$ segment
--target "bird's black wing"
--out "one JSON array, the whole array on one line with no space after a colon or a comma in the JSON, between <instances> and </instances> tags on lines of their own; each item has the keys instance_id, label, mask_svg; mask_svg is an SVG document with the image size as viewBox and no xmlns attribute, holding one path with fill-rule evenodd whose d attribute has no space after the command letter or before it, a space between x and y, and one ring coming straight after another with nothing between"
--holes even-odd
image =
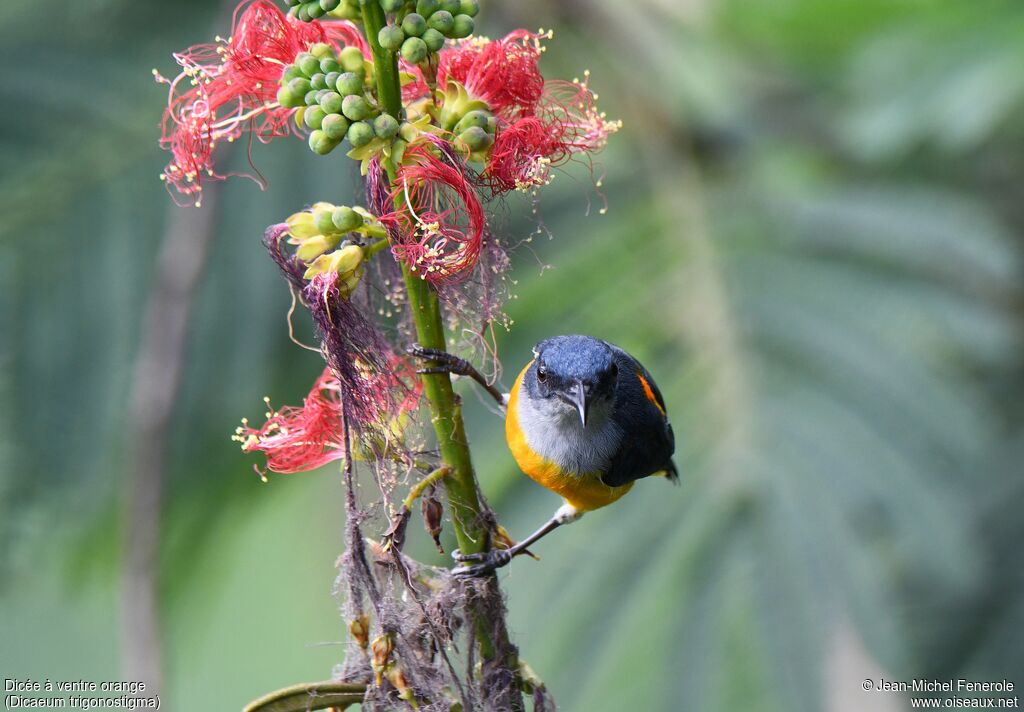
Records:
<instances>
[{"instance_id":1,"label":"bird's black wing","mask_svg":"<svg viewBox=\"0 0 1024 712\"><path fill-rule=\"evenodd\" d=\"M623 433L622 445L611 461L609 469L602 477L603 482L611 486L619 486L664 471L670 480L678 481L677 469L671 459L675 449L674 434L666 413L663 397L650 374L637 360L621 349L609 344L615 354L619 373L613 417Z\"/></svg>"}]
</instances>

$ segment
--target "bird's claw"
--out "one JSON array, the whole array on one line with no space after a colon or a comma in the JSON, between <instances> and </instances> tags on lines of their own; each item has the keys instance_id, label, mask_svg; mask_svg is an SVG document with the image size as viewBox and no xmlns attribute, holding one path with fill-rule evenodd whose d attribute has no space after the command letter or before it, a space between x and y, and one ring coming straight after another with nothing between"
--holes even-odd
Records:
<instances>
[{"instance_id":1,"label":"bird's claw","mask_svg":"<svg viewBox=\"0 0 1024 712\"><path fill-rule=\"evenodd\" d=\"M454 568L451 573L458 577L470 578L484 576L503 566L507 565L511 560L513 555L506 549L498 549L485 552L470 554L464 554L457 550L452 552L452 557L460 563L469 562L480 562L471 565Z\"/></svg>"},{"instance_id":2,"label":"bird's claw","mask_svg":"<svg viewBox=\"0 0 1024 712\"><path fill-rule=\"evenodd\" d=\"M428 361L434 361L437 365L420 368L416 372L422 374L432 374L451 373L459 375L470 375L473 367L466 360L442 350L424 347L417 343L413 343L406 351L415 358Z\"/></svg>"}]
</instances>

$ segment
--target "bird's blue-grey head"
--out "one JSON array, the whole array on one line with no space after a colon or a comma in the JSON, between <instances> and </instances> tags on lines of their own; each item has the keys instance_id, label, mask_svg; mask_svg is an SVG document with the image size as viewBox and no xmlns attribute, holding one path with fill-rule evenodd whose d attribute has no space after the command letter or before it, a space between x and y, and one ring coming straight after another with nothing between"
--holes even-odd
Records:
<instances>
[{"instance_id":1,"label":"bird's blue-grey head","mask_svg":"<svg viewBox=\"0 0 1024 712\"><path fill-rule=\"evenodd\" d=\"M589 421L603 419L610 412L615 393L618 371L614 352L606 342L589 336L571 335L550 338L541 342L534 348L535 358L524 379L524 384L531 398L544 405L551 414L574 415L584 428Z\"/></svg>"}]
</instances>

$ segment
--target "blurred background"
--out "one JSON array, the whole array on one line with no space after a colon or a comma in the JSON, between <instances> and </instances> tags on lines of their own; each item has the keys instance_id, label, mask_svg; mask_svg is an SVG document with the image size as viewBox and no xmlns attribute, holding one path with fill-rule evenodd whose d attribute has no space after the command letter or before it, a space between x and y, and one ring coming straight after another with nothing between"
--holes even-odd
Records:
<instances>
[{"instance_id":1,"label":"blurred background","mask_svg":"<svg viewBox=\"0 0 1024 712\"><path fill-rule=\"evenodd\" d=\"M680 443L681 488L642 482L627 499L558 533L502 575L516 641L565 710L901 710L906 698L860 691L863 678L1024 680L1024 377L1021 270L1024 247L1024 5L1018 2L953 3L923 0L584 0L500 2L485 2L480 30L494 37L519 26L557 30L541 65L547 77L573 78L589 68L603 109L626 124L601 157L609 214L602 216L586 167L571 167L545 192L540 209L549 232L515 252L513 331L499 334L508 385L535 341L553 333L592 332L632 350L659 379ZM177 210L156 178L167 159L155 146L165 91L151 80L151 67L172 74L170 52L229 32L228 10L212 2L38 1L0 6L0 251L0 394L0 670L3 676L104 679L159 675L166 709L228 710L280 685L326 678L341 654L343 627L331 589L342 544L342 493L334 468L260 482L229 436L241 416L260 417L263 396L298 404L323 364L286 337L288 291L258 242L263 229L313 200L353 200L359 176L342 154L320 160L294 138L254 147L253 157L271 188L236 178L209 192L203 210ZM510 532L523 535L549 516L556 500L516 471L498 421L466 390L474 454L484 490ZM524 201L512 199L495 218L504 235L526 237L534 228ZM417 528L411 553L439 562ZM244 148L225 158L244 169Z\"/></svg>"}]
</instances>

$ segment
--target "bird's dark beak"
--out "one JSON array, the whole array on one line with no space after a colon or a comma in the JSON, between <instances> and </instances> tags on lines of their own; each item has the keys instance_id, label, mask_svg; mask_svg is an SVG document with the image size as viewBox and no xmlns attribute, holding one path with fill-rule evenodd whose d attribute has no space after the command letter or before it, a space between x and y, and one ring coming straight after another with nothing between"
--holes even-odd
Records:
<instances>
[{"instance_id":1,"label":"bird's dark beak","mask_svg":"<svg viewBox=\"0 0 1024 712\"><path fill-rule=\"evenodd\" d=\"M571 399L577 410L580 416L582 426L585 427L587 418L588 404L585 387L581 381L575 381L572 386L570 393Z\"/></svg>"}]
</instances>

